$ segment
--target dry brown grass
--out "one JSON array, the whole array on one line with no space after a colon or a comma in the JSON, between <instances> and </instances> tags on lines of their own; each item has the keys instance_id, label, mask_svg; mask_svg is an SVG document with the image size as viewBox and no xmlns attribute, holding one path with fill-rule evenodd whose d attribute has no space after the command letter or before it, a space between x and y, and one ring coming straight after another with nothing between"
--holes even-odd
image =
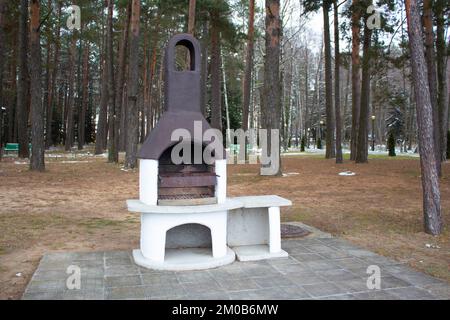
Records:
<instances>
[{"instance_id":1,"label":"dry brown grass","mask_svg":"<svg viewBox=\"0 0 450 320\"><path fill-rule=\"evenodd\" d=\"M283 158L283 172L296 172L300 174L283 177L259 177L257 165L229 165L228 192L230 196L257 194L276 194L291 199L294 205L282 211L283 221L298 220L311 225L379 253L407 263L417 269L450 282L450 174L450 164L444 164L444 176L441 183L443 216L446 227L442 236L433 237L423 232L419 161L415 159L372 159L368 165L358 165L348 162L338 166L334 162L315 157L291 156ZM47 161L47 171L43 173L30 173L26 165L15 164L7 159L0 163L0 299L19 298L43 254L50 251L129 249L137 247L139 240L139 216L127 212L124 200L138 197L138 171L121 172L119 165L107 164L104 158L85 157L76 159L87 162L63 163L62 159L51 159ZM337 174L345 169L358 173L353 177L342 177ZM438 245L440 249L425 248L426 243ZM20 278L15 275L19 272L23 273Z\"/></svg>"}]
</instances>

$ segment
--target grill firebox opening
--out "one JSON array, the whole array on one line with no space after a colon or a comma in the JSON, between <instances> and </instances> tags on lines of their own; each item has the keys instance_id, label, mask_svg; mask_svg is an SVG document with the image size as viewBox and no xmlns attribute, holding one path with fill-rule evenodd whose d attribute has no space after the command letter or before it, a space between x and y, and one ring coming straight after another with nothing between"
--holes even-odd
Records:
<instances>
[{"instance_id":1,"label":"grill firebox opening","mask_svg":"<svg viewBox=\"0 0 450 320\"><path fill-rule=\"evenodd\" d=\"M191 154L190 161L183 162L180 164L174 164L171 157L173 146L164 151L159 160L158 187L158 205L196 205L213 204L217 203L217 199L215 195L216 178L215 165L209 165L203 162L199 163L194 163L194 143L191 143ZM202 145L202 154L205 147Z\"/></svg>"}]
</instances>

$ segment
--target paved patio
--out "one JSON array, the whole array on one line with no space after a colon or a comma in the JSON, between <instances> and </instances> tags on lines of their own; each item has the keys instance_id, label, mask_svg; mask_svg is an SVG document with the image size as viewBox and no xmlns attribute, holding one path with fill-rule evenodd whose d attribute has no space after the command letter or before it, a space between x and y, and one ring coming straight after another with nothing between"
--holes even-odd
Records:
<instances>
[{"instance_id":1,"label":"paved patio","mask_svg":"<svg viewBox=\"0 0 450 320\"><path fill-rule=\"evenodd\" d=\"M303 299L450 299L450 286L445 282L414 270L400 263L355 246L343 240L335 238L300 239L282 241L282 247L291 254L289 258L254 262L236 262L228 266L202 271L167 272L150 270L138 267L132 262L131 251L94 252L80 253L52 253L44 255L24 294L22 299L211 299L225 300L252 299L272 300ZM378 265L381 270L381 289L369 290L366 285L367 277L366 270L369 265ZM68 265L78 265L81 270L81 288L77 290L69 290L66 286L66 280L69 276L66 272Z\"/></svg>"}]
</instances>

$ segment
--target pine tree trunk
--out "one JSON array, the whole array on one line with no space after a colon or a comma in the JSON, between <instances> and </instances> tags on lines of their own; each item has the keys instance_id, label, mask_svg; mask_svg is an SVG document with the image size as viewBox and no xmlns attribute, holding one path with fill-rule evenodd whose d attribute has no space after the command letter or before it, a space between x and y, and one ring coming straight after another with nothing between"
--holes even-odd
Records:
<instances>
[{"instance_id":1,"label":"pine tree trunk","mask_svg":"<svg viewBox=\"0 0 450 320\"><path fill-rule=\"evenodd\" d=\"M19 158L29 158L28 119L28 108L29 86L28 61L28 5L28 0L21 0L20 5L19 32L19 74L17 90L17 106L16 110L17 114L17 126L19 149L18 154Z\"/></svg>"},{"instance_id":2,"label":"pine tree trunk","mask_svg":"<svg viewBox=\"0 0 450 320\"><path fill-rule=\"evenodd\" d=\"M57 17L58 17L56 25L56 36L54 46L54 52L52 69L51 82L49 87L48 102L46 106L47 109L46 126L47 137L46 142L46 148L50 147L53 143L52 130L54 104L56 89L56 82L58 74L58 70L60 47L60 32L61 16L61 12L62 6L60 1L57 1Z\"/></svg>"},{"instance_id":3,"label":"pine tree trunk","mask_svg":"<svg viewBox=\"0 0 450 320\"><path fill-rule=\"evenodd\" d=\"M359 0L352 0L352 56L351 54L352 62L352 117L351 140L351 161L356 159L360 112L361 87L360 72L360 25L360 12L358 7L359 3Z\"/></svg>"},{"instance_id":4,"label":"pine tree trunk","mask_svg":"<svg viewBox=\"0 0 450 320\"><path fill-rule=\"evenodd\" d=\"M81 150L86 142L86 112L88 108L88 101L89 79L89 43L86 42L83 51L83 67L82 92L81 111L79 115L78 126L78 149Z\"/></svg>"},{"instance_id":5,"label":"pine tree trunk","mask_svg":"<svg viewBox=\"0 0 450 320\"><path fill-rule=\"evenodd\" d=\"M440 141L441 151L440 157L441 161L446 161L447 157L447 135L449 128L449 93L447 85L447 60L446 51L447 49L445 37L445 26L444 7L448 4L447 0L437 0L435 5L436 11L437 28L436 35L437 61L437 70L438 92L438 106L440 122Z\"/></svg>"},{"instance_id":6,"label":"pine tree trunk","mask_svg":"<svg viewBox=\"0 0 450 320\"><path fill-rule=\"evenodd\" d=\"M335 123L335 114L333 102L332 74L331 57L331 42L329 24L329 17L330 3L327 1L323 1L323 6L324 32L324 46L325 70L326 110L326 153L325 157L328 159L335 157L335 145L334 141Z\"/></svg>"},{"instance_id":7,"label":"pine tree trunk","mask_svg":"<svg viewBox=\"0 0 450 320\"><path fill-rule=\"evenodd\" d=\"M74 140L74 120L75 98L75 88L74 90L75 82L76 44L75 28L71 36L71 43L69 49L69 55L70 59L69 64L68 94L67 117L66 131L65 140L65 150L68 151L72 148Z\"/></svg>"},{"instance_id":8,"label":"pine tree trunk","mask_svg":"<svg viewBox=\"0 0 450 320\"><path fill-rule=\"evenodd\" d=\"M219 28L217 25L218 21L217 13L212 13L211 42L211 126L216 129L222 131L222 110L221 104L222 100L221 91L221 73L220 64L220 39Z\"/></svg>"},{"instance_id":9,"label":"pine tree trunk","mask_svg":"<svg viewBox=\"0 0 450 320\"><path fill-rule=\"evenodd\" d=\"M128 0L126 19L123 27L121 43L120 44L118 60L118 72L115 96L115 106L118 111L115 117L119 117L118 122L120 123L120 127L119 134L116 138L118 141L118 147L120 151L125 151L126 123L126 119L127 111L123 102L123 96L125 81L125 77L126 61L128 45L129 29L131 13L131 6L132 0Z\"/></svg>"},{"instance_id":10,"label":"pine tree trunk","mask_svg":"<svg viewBox=\"0 0 450 320\"><path fill-rule=\"evenodd\" d=\"M368 163L368 137L370 93L370 53L371 47L372 29L368 28L367 20L369 15L365 14L365 21L363 45L362 77L361 86L360 109L360 114L358 130L358 134L355 163ZM373 1L369 1L369 5L371 5Z\"/></svg>"},{"instance_id":11,"label":"pine tree trunk","mask_svg":"<svg viewBox=\"0 0 450 320\"><path fill-rule=\"evenodd\" d=\"M113 58L114 54L113 47L113 20L114 4L113 0L108 0L108 16L107 29L106 52L107 52L106 61L108 89L108 111L109 115L108 119L109 123L108 128L109 134L108 145L109 143L108 154L108 161L117 163L119 159L118 158L118 148L116 136L118 131L118 127L121 123L117 121L117 109L115 103L115 93L114 70L114 63Z\"/></svg>"},{"instance_id":12,"label":"pine tree trunk","mask_svg":"<svg viewBox=\"0 0 450 320\"><path fill-rule=\"evenodd\" d=\"M202 114L206 117L207 94L207 89L208 67L208 43L207 39L208 37L208 22L206 19L203 24L202 37L202 48L201 71L201 110Z\"/></svg>"},{"instance_id":13,"label":"pine tree trunk","mask_svg":"<svg viewBox=\"0 0 450 320\"><path fill-rule=\"evenodd\" d=\"M2 57L0 60L0 108L6 105L4 102L3 93L3 85L4 63L4 51L5 35L4 31L5 23L5 0L0 0L0 57ZM3 146L4 140L3 138L5 134L4 128L5 126L5 122L3 109L0 109L0 159L1 159L2 148Z\"/></svg>"},{"instance_id":14,"label":"pine tree trunk","mask_svg":"<svg viewBox=\"0 0 450 320\"><path fill-rule=\"evenodd\" d=\"M441 165L440 158L441 160L440 133L440 125L437 87L436 62L434 43L433 21L432 4L432 0L424 0L423 5L423 19L425 35L425 54L427 69L431 103L433 110L433 122L438 125L434 125L434 137L436 149L435 150L436 154L438 175L441 176Z\"/></svg>"},{"instance_id":15,"label":"pine tree trunk","mask_svg":"<svg viewBox=\"0 0 450 320\"><path fill-rule=\"evenodd\" d=\"M243 88L243 98L242 121L242 128L244 131L248 130L248 124L249 110L251 91L252 72L253 66L254 39L254 26L255 4L255 0L249 0L249 15L248 30L247 39L246 62L244 75Z\"/></svg>"},{"instance_id":16,"label":"pine tree trunk","mask_svg":"<svg viewBox=\"0 0 450 320\"><path fill-rule=\"evenodd\" d=\"M281 32L280 9L280 0L265 0L265 6L266 13L265 22L265 50L264 73L264 103L262 109L262 128L267 129L267 153L271 152L271 129L280 130L281 106L280 64L280 36ZM280 145L278 147L278 159L279 166L277 176L282 174L281 168Z\"/></svg>"},{"instance_id":17,"label":"pine tree trunk","mask_svg":"<svg viewBox=\"0 0 450 320\"><path fill-rule=\"evenodd\" d=\"M242 120L242 128L245 132L248 130L249 114L249 110L251 94L252 71L253 67L254 43L254 27L255 5L255 0L249 0L249 11L248 32L247 37L246 58L246 62L244 74L243 89L243 97ZM245 159L248 159L247 153L247 149L245 146L244 150L245 154ZM246 136L244 146L248 144Z\"/></svg>"},{"instance_id":18,"label":"pine tree trunk","mask_svg":"<svg viewBox=\"0 0 450 320\"><path fill-rule=\"evenodd\" d=\"M153 102L153 95L152 97L153 90L153 86L154 76L156 71L157 53L157 49L159 38L159 31L160 25L159 27L160 20L159 13L157 10L155 21L156 26L155 27L156 31L153 35L152 47L152 53L150 59L150 70L148 82L149 84L147 101L148 99L148 104L146 107L146 112L147 124L146 128L147 134L151 131L153 127L153 123L155 116L156 112L156 108Z\"/></svg>"},{"instance_id":19,"label":"pine tree trunk","mask_svg":"<svg viewBox=\"0 0 450 320\"><path fill-rule=\"evenodd\" d=\"M135 168L137 163L136 154L137 156L138 134L139 128L138 107L137 103L138 91L138 69L139 65L138 63L139 53L140 11L140 0L132 0L131 27L130 52L129 61L129 81L127 82L128 96L128 100L127 131L126 153L125 168Z\"/></svg>"},{"instance_id":20,"label":"pine tree trunk","mask_svg":"<svg viewBox=\"0 0 450 320\"><path fill-rule=\"evenodd\" d=\"M188 23L188 30L187 32L192 35L194 35L195 31L195 20L196 4L196 0L189 0L189 4ZM189 65L188 63L187 65Z\"/></svg>"},{"instance_id":21,"label":"pine tree trunk","mask_svg":"<svg viewBox=\"0 0 450 320\"><path fill-rule=\"evenodd\" d=\"M339 24L338 5L337 0L333 1L334 21L334 32L335 54L335 111L336 133L336 163L340 164L343 162L342 147L342 125L340 101L340 60L339 37Z\"/></svg>"},{"instance_id":22,"label":"pine tree trunk","mask_svg":"<svg viewBox=\"0 0 450 320\"><path fill-rule=\"evenodd\" d=\"M99 107L99 117L97 125L96 135L95 140L96 140L95 147L95 154L102 154L106 148L107 134L108 129L107 118L108 111L107 106L108 99L107 88L107 78L106 55L105 51L102 56L101 77L101 83Z\"/></svg>"},{"instance_id":23,"label":"pine tree trunk","mask_svg":"<svg viewBox=\"0 0 450 320\"><path fill-rule=\"evenodd\" d=\"M424 223L425 232L435 235L441 234L442 228L442 223L440 199L439 181L437 169L437 162L435 149L434 136L433 108L431 102L430 92L426 64L423 48L423 37L418 4L416 0L405 0L405 5L407 17L412 73L416 102L418 129L419 145L421 162L423 197Z\"/></svg>"},{"instance_id":24,"label":"pine tree trunk","mask_svg":"<svg viewBox=\"0 0 450 320\"><path fill-rule=\"evenodd\" d=\"M31 8L30 12L31 16L30 41L30 81L31 109L31 136L32 150L30 162L30 170L37 171L45 171L44 154L45 149L44 132L44 110L42 100L41 75L41 57L40 34L40 0L31 0Z\"/></svg>"}]
</instances>

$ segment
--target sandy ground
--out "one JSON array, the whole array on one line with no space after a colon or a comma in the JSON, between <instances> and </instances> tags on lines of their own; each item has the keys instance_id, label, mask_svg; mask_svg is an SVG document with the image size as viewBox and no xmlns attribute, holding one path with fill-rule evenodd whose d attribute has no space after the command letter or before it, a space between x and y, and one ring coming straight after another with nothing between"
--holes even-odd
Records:
<instances>
[{"instance_id":1,"label":"sandy ground","mask_svg":"<svg viewBox=\"0 0 450 320\"><path fill-rule=\"evenodd\" d=\"M423 225L419 160L403 158L374 157L369 164L356 165L347 161L342 165L336 165L333 160L324 160L321 156L288 156L283 158L283 171L289 175L282 177L259 177L257 165L229 165L228 192L229 196L275 194L291 199L294 205L290 208L282 209L282 220L287 221L300 221L326 231L381 254L404 262L417 269L450 282L450 163L444 164L444 176L441 182L443 216L446 227L442 236L434 237L423 233ZM106 163L106 158L79 155L75 158L63 156L47 158L47 171L43 173L29 173L27 164L18 164L16 159L5 159L0 164L0 299L19 299L43 254L52 251L90 251L137 248L139 241L139 216L126 212L125 199L138 197L138 170L124 171L117 165ZM347 170L355 172L356 176L339 176L338 173Z\"/></svg>"}]
</instances>

